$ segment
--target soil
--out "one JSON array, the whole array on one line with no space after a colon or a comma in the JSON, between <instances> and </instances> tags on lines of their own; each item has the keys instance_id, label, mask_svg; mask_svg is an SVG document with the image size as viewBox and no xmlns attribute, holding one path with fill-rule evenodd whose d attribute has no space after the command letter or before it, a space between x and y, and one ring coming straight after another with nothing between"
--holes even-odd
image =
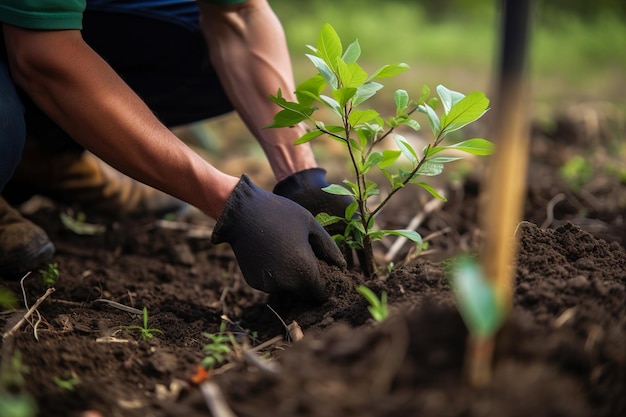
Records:
<instances>
[{"instance_id":1,"label":"soil","mask_svg":"<svg viewBox=\"0 0 626 417\"><path fill-rule=\"evenodd\" d=\"M515 269L514 305L508 319L497 336L491 382L482 387L470 387L464 375L464 361L467 333L449 288L446 274L449 257L462 251L477 251L481 236L477 221L480 174L447 184L449 202L428 215L417 230L430 241L429 250L418 256L406 248L398 253L392 273L377 280L364 280L355 272L327 271L338 284L333 296L320 306L292 298L272 297L247 287L228 246L210 244L211 221L197 215L171 222L155 219L107 221L105 234L79 236L63 226L58 215L65 208L55 204L44 205L29 216L47 231L58 249L54 259L62 272L53 292L37 308L41 318L36 334L31 321L2 341L2 363L5 370L20 351L25 383L12 385L11 392L26 391L36 400L40 416L228 416L209 408L203 391L217 386L235 416L599 416L626 416L626 209L626 184L603 169L614 162L614 140L598 130L578 138L571 132L581 132L579 120L566 119L549 131L538 129L534 132L524 221L518 227L519 251ZM225 316L236 348L207 376L198 371L211 335L219 332ZM377 220L382 228L403 227L423 208L421 199L407 191L405 199ZM582 185L573 186L557 174L558 168L574 153L588 155L595 174ZM364 283L378 294L387 291L390 317L381 323L373 322L364 300L346 279ZM103 299L140 309L147 307L149 327L163 331L146 340L126 326L142 326L141 316L119 309ZM37 271L23 281L29 306L46 292ZM24 315L25 309L0 314L0 327L5 333ZM284 324L297 323L305 336L299 341L289 340ZM16 294L21 294L19 282L2 283ZM381 258L389 249L389 242L377 248ZM250 359L251 351L265 362ZM74 377L76 384L62 384Z\"/></svg>"}]
</instances>

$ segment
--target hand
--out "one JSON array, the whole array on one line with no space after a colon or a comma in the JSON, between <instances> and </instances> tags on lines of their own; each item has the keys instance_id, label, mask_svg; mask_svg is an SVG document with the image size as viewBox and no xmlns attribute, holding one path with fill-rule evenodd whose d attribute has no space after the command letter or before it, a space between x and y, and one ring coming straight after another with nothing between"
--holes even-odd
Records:
<instances>
[{"instance_id":1,"label":"hand","mask_svg":"<svg viewBox=\"0 0 626 417\"><path fill-rule=\"evenodd\" d=\"M322 191L323 188L329 185L325 178L326 172L323 168L313 168L300 171L289 176L278 183L274 189L274 193L288 198L296 202L311 212L314 216L323 212L344 218L346 207L355 201L352 197L336 195ZM326 227L326 230L332 235L340 234L344 235L346 224L345 222L338 222ZM350 267L354 264L353 255L351 249L344 244L341 249ZM356 250L356 255L360 262L364 262L363 254L361 250Z\"/></svg>"},{"instance_id":2,"label":"hand","mask_svg":"<svg viewBox=\"0 0 626 417\"><path fill-rule=\"evenodd\" d=\"M324 212L334 216L345 217L345 208L355 200L348 196L342 196L330 194L321 189L329 185L325 178L326 172L323 168L313 168L297 172L284 179L277 184L274 189L274 193L290 199L301 205L314 215ZM345 222L339 222L326 227L326 230L332 235L339 234L343 235L345 228Z\"/></svg>"},{"instance_id":3,"label":"hand","mask_svg":"<svg viewBox=\"0 0 626 417\"><path fill-rule=\"evenodd\" d=\"M297 294L304 298L313 298L319 300L327 298L325 285L321 277L319 263L322 261L345 269L346 263L339 249L332 239L307 210L290 200L265 191L257 186L244 174L230 196L217 221L212 237L212 243L230 242L245 279L251 287L270 293L288 292Z\"/></svg>"}]
</instances>

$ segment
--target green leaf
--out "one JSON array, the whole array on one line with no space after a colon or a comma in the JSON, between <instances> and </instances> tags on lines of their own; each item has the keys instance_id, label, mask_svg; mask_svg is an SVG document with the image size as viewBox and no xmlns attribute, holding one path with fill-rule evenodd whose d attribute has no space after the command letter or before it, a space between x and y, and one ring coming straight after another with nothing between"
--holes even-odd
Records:
<instances>
[{"instance_id":1,"label":"green leaf","mask_svg":"<svg viewBox=\"0 0 626 417\"><path fill-rule=\"evenodd\" d=\"M399 63L397 64L392 64L386 65L380 68L373 73L369 78L370 80L376 78L390 78L398 75L408 70L409 66L404 63Z\"/></svg>"},{"instance_id":2,"label":"green leaf","mask_svg":"<svg viewBox=\"0 0 626 417\"><path fill-rule=\"evenodd\" d=\"M310 59L325 81L331 88L337 88L337 79L334 72L323 59L317 56L309 54L305 55Z\"/></svg>"},{"instance_id":3,"label":"green leaf","mask_svg":"<svg viewBox=\"0 0 626 417\"><path fill-rule=\"evenodd\" d=\"M354 88L343 87L332 91L333 96L340 106L343 108L349 100L353 97L357 90Z\"/></svg>"},{"instance_id":4,"label":"green leaf","mask_svg":"<svg viewBox=\"0 0 626 417\"><path fill-rule=\"evenodd\" d=\"M356 109L358 110L353 110L350 114L348 118L348 122L349 122L351 126L355 126L372 121L379 117L379 113L374 110L360 110Z\"/></svg>"},{"instance_id":5,"label":"green leaf","mask_svg":"<svg viewBox=\"0 0 626 417\"><path fill-rule=\"evenodd\" d=\"M447 199L436 191L433 187L428 184L424 182L411 182L414 184L419 186L423 188L427 191L434 197L446 203Z\"/></svg>"},{"instance_id":6,"label":"green leaf","mask_svg":"<svg viewBox=\"0 0 626 417\"><path fill-rule=\"evenodd\" d=\"M361 54L361 49L358 40L356 40L348 46L345 51L342 57L343 61L348 64L355 63L359 58Z\"/></svg>"},{"instance_id":7,"label":"green leaf","mask_svg":"<svg viewBox=\"0 0 626 417\"><path fill-rule=\"evenodd\" d=\"M106 230L106 226L99 224L87 223L81 218L80 213L75 217L61 211L60 216L61 221L65 228L69 230L78 235L96 235L104 233Z\"/></svg>"},{"instance_id":8,"label":"green leaf","mask_svg":"<svg viewBox=\"0 0 626 417\"><path fill-rule=\"evenodd\" d=\"M353 193L349 190L342 186L337 184L332 184L328 186L321 189L329 194L340 195L353 196Z\"/></svg>"},{"instance_id":9,"label":"green leaf","mask_svg":"<svg viewBox=\"0 0 626 417\"><path fill-rule=\"evenodd\" d=\"M399 123L406 125L410 127L414 130L417 131L421 129L421 127L419 123L416 120L408 118Z\"/></svg>"},{"instance_id":10,"label":"green leaf","mask_svg":"<svg viewBox=\"0 0 626 417\"><path fill-rule=\"evenodd\" d=\"M376 195L380 194L380 191L376 183L370 180L367 180L366 183L365 198L368 198L374 195ZM373 217L371 220L373 221Z\"/></svg>"},{"instance_id":11,"label":"green leaf","mask_svg":"<svg viewBox=\"0 0 626 417\"><path fill-rule=\"evenodd\" d=\"M279 88L277 96L270 96L269 99L279 106L284 109L274 116L274 122L266 127L267 128L287 127L292 126L304 120L307 120L316 109L296 102L290 102L283 98L281 90Z\"/></svg>"},{"instance_id":12,"label":"green leaf","mask_svg":"<svg viewBox=\"0 0 626 417\"><path fill-rule=\"evenodd\" d=\"M463 158L459 157L452 157L444 156L440 156L438 157L434 157L429 159L428 162L442 164L456 161Z\"/></svg>"},{"instance_id":13,"label":"green leaf","mask_svg":"<svg viewBox=\"0 0 626 417\"><path fill-rule=\"evenodd\" d=\"M282 110L274 116L274 120L272 124L265 126L265 128L275 128L288 127L293 126L303 121L308 119L307 115L302 113L286 109Z\"/></svg>"},{"instance_id":14,"label":"green leaf","mask_svg":"<svg viewBox=\"0 0 626 417\"><path fill-rule=\"evenodd\" d=\"M444 109L444 114L448 114L451 108L463 98L466 96L461 93L448 89L442 85L438 85L436 88L438 94L441 99Z\"/></svg>"},{"instance_id":15,"label":"green leaf","mask_svg":"<svg viewBox=\"0 0 626 417\"><path fill-rule=\"evenodd\" d=\"M381 169L391 165L396 162L396 161L402 153L400 150L384 150L382 153L382 158L380 162L376 165Z\"/></svg>"},{"instance_id":16,"label":"green leaf","mask_svg":"<svg viewBox=\"0 0 626 417\"><path fill-rule=\"evenodd\" d=\"M333 98L324 95L320 95L320 98L322 102L336 114L340 117L342 117L343 113L343 107Z\"/></svg>"},{"instance_id":17,"label":"green leaf","mask_svg":"<svg viewBox=\"0 0 626 417\"><path fill-rule=\"evenodd\" d=\"M341 59L339 57L337 64L339 78L342 85L344 87L358 88L366 82L367 78L367 74L357 63L347 64Z\"/></svg>"},{"instance_id":18,"label":"green leaf","mask_svg":"<svg viewBox=\"0 0 626 417\"><path fill-rule=\"evenodd\" d=\"M342 217L330 215L328 213L322 212L323 213L318 213L315 217L315 218L320 225L324 227L337 223L344 220Z\"/></svg>"},{"instance_id":19,"label":"green leaf","mask_svg":"<svg viewBox=\"0 0 626 417\"><path fill-rule=\"evenodd\" d=\"M364 174L368 172L371 167L376 166L381 162L383 158L383 154L380 152L372 152L367 158L364 164L362 172Z\"/></svg>"},{"instance_id":20,"label":"green leaf","mask_svg":"<svg viewBox=\"0 0 626 417\"><path fill-rule=\"evenodd\" d=\"M319 130L313 130L311 131L306 133L294 142L294 145L297 145L305 143L310 141L324 134L325 133Z\"/></svg>"},{"instance_id":21,"label":"green leaf","mask_svg":"<svg viewBox=\"0 0 626 417\"><path fill-rule=\"evenodd\" d=\"M373 319L379 322L383 321L388 315L387 294L385 291L382 291L380 299L376 295L372 290L362 284L356 287L358 293L364 297L369 304L368 309Z\"/></svg>"},{"instance_id":22,"label":"green leaf","mask_svg":"<svg viewBox=\"0 0 626 417\"><path fill-rule=\"evenodd\" d=\"M418 103L420 104L424 104L430 95L430 89L426 84L422 85L420 96Z\"/></svg>"},{"instance_id":23,"label":"green leaf","mask_svg":"<svg viewBox=\"0 0 626 417\"><path fill-rule=\"evenodd\" d=\"M421 247L423 242L421 235L417 232L413 230L403 229L405 230L384 230L385 235L392 235L401 236L416 243L417 246Z\"/></svg>"},{"instance_id":24,"label":"green leaf","mask_svg":"<svg viewBox=\"0 0 626 417\"><path fill-rule=\"evenodd\" d=\"M441 130L440 124L440 120L438 116L435 112L433 108L427 104L417 106L419 111L426 114L428 118L430 126L434 136L438 137Z\"/></svg>"},{"instance_id":25,"label":"green leaf","mask_svg":"<svg viewBox=\"0 0 626 417\"><path fill-rule=\"evenodd\" d=\"M415 151L409 143L400 135L395 135L394 138L396 144L404 156L410 161L415 163L418 159Z\"/></svg>"},{"instance_id":26,"label":"green leaf","mask_svg":"<svg viewBox=\"0 0 626 417\"><path fill-rule=\"evenodd\" d=\"M354 201L346 207L345 212L345 219L349 219L353 218L358 208L358 203L355 201Z\"/></svg>"},{"instance_id":27,"label":"green leaf","mask_svg":"<svg viewBox=\"0 0 626 417\"><path fill-rule=\"evenodd\" d=\"M353 98L352 105L355 107L364 102L368 99L375 95L377 91L381 89L384 85L374 82L368 82L357 88L357 92Z\"/></svg>"},{"instance_id":28,"label":"green leaf","mask_svg":"<svg viewBox=\"0 0 626 417\"><path fill-rule=\"evenodd\" d=\"M479 138L474 138L452 145L448 146L449 149L453 149L465 152L476 155L482 156L491 155L493 152L495 147L493 143L485 139Z\"/></svg>"},{"instance_id":29,"label":"green leaf","mask_svg":"<svg viewBox=\"0 0 626 417\"><path fill-rule=\"evenodd\" d=\"M409 96L408 94L405 90L399 89L395 91L394 96L394 102L396 106L396 116L398 116L407 108L409 101Z\"/></svg>"},{"instance_id":30,"label":"green leaf","mask_svg":"<svg viewBox=\"0 0 626 417\"><path fill-rule=\"evenodd\" d=\"M477 120L486 112L490 102L482 92L474 92L469 94L459 101L450 109L449 113L443 116L441 120L441 126L444 134L446 134L459 129Z\"/></svg>"},{"instance_id":31,"label":"green leaf","mask_svg":"<svg viewBox=\"0 0 626 417\"><path fill-rule=\"evenodd\" d=\"M323 90L326 85L325 79L319 74L317 74L298 85L295 94L298 101L301 105L306 106L311 106L315 100L319 100L319 96Z\"/></svg>"},{"instance_id":32,"label":"green leaf","mask_svg":"<svg viewBox=\"0 0 626 417\"><path fill-rule=\"evenodd\" d=\"M443 171L444 167L442 163L432 162L432 160L426 160L422 165L416 174L418 175L431 176L435 176L441 174Z\"/></svg>"},{"instance_id":33,"label":"green leaf","mask_svg":"<svg viewBox=\"0 0 626 417\"><path fill-rule=\"evenodd\" d=\"M342 53L342 46L340 38L333 27L328 23L323 26L318 38L317 51L317 55L325 61L330 68L336 69L337 58L341 57Z\"/></svg>"},{"instance_id":34,"label":"green leaf","mask_svg":"<svg viewBox=\"0 0 626 417\"><path fill-rule=\"evenodd\" d=\"M455 270L450 279L453 291L457 300L457 306L462 317L471 334L480 337L489 337L493 336L503 321L505 313L504 309L498 306L494 288L491 285L487 280L482 270L475 260L468 257L458 260Z\"/></svg>"}]
</instances>

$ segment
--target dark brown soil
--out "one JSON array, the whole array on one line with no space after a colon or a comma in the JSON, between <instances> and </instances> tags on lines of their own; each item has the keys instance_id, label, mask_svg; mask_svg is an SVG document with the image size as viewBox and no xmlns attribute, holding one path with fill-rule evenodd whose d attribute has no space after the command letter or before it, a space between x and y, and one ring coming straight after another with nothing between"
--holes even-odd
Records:
<instances>
[{"instance_id":1,"label":"dark brown soil","mask_svg":"<svg viewBox=\"0 0 626 417\"><path fill-rule=\"evenodd\" d=\"M62 273L54 291L38 308L41 317L36 336L30 323L2 341L3 368L19 349L24 366L25 388L36 400L41 416L77 416L89 411L112 417L212 416L199 387L192 380L205 355L202 348L210 342L205 335L219 332L223 314L233 322L228 328L241 340L257 345L287 333L269 304L287 325L296 321L304 331L303 341L276 340L260 352L278 366L269 371L252 363L239 350L209 376L220 388L236 416L585 416L626 416L626 228L624 221L626 186L618 178L600 172L582 188L572 189L555 174L560 163L551 159L554 147L581 149L581 143L563 142L562 136L535 135L525 218L518 230L520 249L516 267L513 310L497 339L493 378L485 388L470 388L463 375L463 359L467 334L448 287L445 258L460 251L476 249L481 237L476 223L478 184L472 177L449 189L450 202L428 217L418 230L424 236L446 229L430 241L430 255L415 257L405 251L396 259L396 267L387 278L364 282L379 295L384 289L389 295L390 317L382 323L373 323L364 300L345 279L361 280L356 273L333 276L338 285L334 296L323 305L308 305L296 299L273 298L247 287L228 247L209 244L211 222L197 217L174 223L151 220L108 223L103 235L79 236L62 227L58 206L40 209L31 217L45 228L58 248L54 259ZM123 326L141 325L140 317L109 305L102 298L149 311L149 327L163 331L146 341ZM380 217L381 226L404 227L421 208L418 197L396 206L389 217ZM29 306L46 291L37 272L24 280ZM24 314L24 309L0 315L0 328L6 333ZM584 148L600 166L604 158L593 142ZM73 377L80 382L71 389L61 387L58 381ZM4 282L6 286L21 297L19 282Z\"/></svg>"}]
</instances>

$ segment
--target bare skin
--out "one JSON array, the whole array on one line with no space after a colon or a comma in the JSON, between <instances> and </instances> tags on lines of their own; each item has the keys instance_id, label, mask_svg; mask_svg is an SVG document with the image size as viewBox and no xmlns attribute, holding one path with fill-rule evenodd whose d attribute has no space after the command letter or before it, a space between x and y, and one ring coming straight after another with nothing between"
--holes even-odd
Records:
<instances>
[{"instance_id":1,"label":"bare skin","mask_svg":"<svg viewBox=\"0 0 626 417\"><path fill-rule=\"evenodd\" d=\"M223 173L205 161L170 132L103 59L86 44L78 30L36 31L3 24L3 28L12 75L19 86L24 89L40 108L80 144L119 170L136 179L192 204L213 218L218 217L239 179ZM291 67L281 25L265 0L252 0L241 5L218 7L199 2L202 17L201 24L211 52L211 57L231 101L251 131L258 139L267 155L278 181L299 170L317 167L310 146L293 146L294 141L304 132L302 125L289 129L262 129L271 122L277 109L268 99L269 94L275 94L279 87L288 99L294 90Z\"/></svg>"},{"instance_id":2,"label":"bare skin","mask_svg":"<svg viewBox=\"0 0 626 417\"><path fill-rule=\"evenodd\" d=\"M218 73L229 98L249 129L259 141L267 156L278 182L296 171L318 167L309 144L294 146L294 141L305 133L304 127L300 125L289 129L266 129L262 128L272 122L274 114L281 110L267 99L270 94L275 95L279 87L286 99L295 101L292 69L285 38L281 24L266 0L248 0L247 2L232 6L216 6L200 1L201 26L208 45L212 63Z\"/></svg>"}]
</instances>

